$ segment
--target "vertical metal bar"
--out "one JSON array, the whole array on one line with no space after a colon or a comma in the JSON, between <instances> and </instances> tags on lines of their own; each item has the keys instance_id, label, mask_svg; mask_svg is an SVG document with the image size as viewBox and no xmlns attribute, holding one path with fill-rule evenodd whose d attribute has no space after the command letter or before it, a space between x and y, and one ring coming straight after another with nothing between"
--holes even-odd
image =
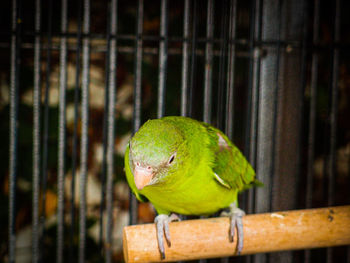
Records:
<instances>
[{"instance_id":1,"label":"vertical metal bar","mask_svg":"<svg viewBox=\"0 0 350 263\"><path fill-rule=\"evenodd\" d=\"M75 206L75 192L76 178L77 158L78 138L77 133L78 129L79 111L79 100L80 78L80 68L81 46L82 41L81 37L82 21L82 0L78 0L77 3L78 14L77 15L77 38L76 61L76 74L75 78L74 101L74 122L72 143L73 147L72 148L72 170L71 193L71 197L70 201L71 211L70 210L71 215L70 219L71 219L70 231L69 261L73 262L77 261L74 255L74 244L75 222L75 215L76 211Z\"/></svg>"},{"instance_id":2,"label":"vertical metal bar","mask_svg":"<svg viewBox=\"0 0 350 263\"><path fill-rule=\"evenodd\" d=\"M195 75L196 71L196 67L197 61L196 57L197 37L197 14L198 10L197 5L198 7L198 2L197 0L193 0L193 14L192 18L193 18L192 25L192 29L191 50L191 68L190 85L188 101L188 116L192 116L193 110L192 104L193 98L193 91L196 85L196 77Z\"/></svg>"},{"instance_id":3,"label":"vertical metal bar","mask_svg":"<svg viewBox=\"0 0 350 263\"><path fill-rule=\"evenodd\" d=\"M110 39L109 62L109 66L108 70L109 74L109 79L108 87L109 91L108 114L108 126L107 135L108 139L107 156L107 189L106 199L107 215L106 238L106 263L112 263L112 244L113 222L113 187L114 165L114 157L115 135L115 109L116 89L116 85L117 69L116 71L117 63L117 41L116 37L117 31L117 0L112 0L111 6L110 25L110 32L114 37Z\"/></svg>"},{"instance_id":4,"label":"vertical metal bar","mask_svg":"<svg viewBox=\"0 0 350 263\"><path fill-rule=\"evenodd\" d=\"M33 209L32 218L32 262L35 263L39 262L40 255L39 254L39 205L40 183L40 148L41 144L40 142L41 134L40 130L41 116L41 112L40 108L41 104L41 76L40 72L41 50L41 39L40 35L41 29L41 0L35 0L35 34L34 53L34 77L33 100L33 176L32 211Z\"/></svg>"},{"instance_id":5,"label":"vertical metal bar","mask_svg":"<svg viewBox=\"0 0 350 263\"><path fill-rule=\"evenodd\" d=\"M259 76L260 68L260 56L259 47L257 47L255 41L259 41L261 37L261 29L260 25L261 15L261 7L260 0L251 0L250 24L249 47L249 70L248 85L247 108L246 138L245 139L245 153L251 165L255 168L256 152L257 136L258 95L258 86L260 75ZM251 213L254 211L255 189L252 189L246 193L246 203L245 205L247 213ZM245 262L248 263L252 262L253 256L245 256Z\"/></svg>"},{"instance_id":6,"label":"vertical metal bar","mask_svg":"<svg viewBox=\"0 0 350 263\"><path fill-rule=\"evenodd\" d=\"M301 42L300 59L300 80L299 84L298 97L300 102L300 106L298 110L298 116L300 116L298 123L298 129L297 134L298 138L296 142L297 146L296 155L297 153L296 161L295 182L294 192L295 202L295 207L293 208L298 208L298 201L299 195L295 194L300 192L302 175L304 174L304 168L302 164L305 157L304 150L304 143L305 123L305 117L306 113L305 108L305 91L307 84L307 56L308 52L307 50L309 27L310 26L309 21L308 12L310 4L309 1L301 1L300 7L298 9L301 14L300 19L301 24L302 22L302 30L300 36ZM290 254L289 260L294 261L296 257L296 253L292 252L289 252Z\"/></svg>"},{"instance_id":7,"label":"vertical metal bar","mask_svg":"<svg viewBox=\"0 0 350 263\"><path fill-rule=\"evenodd\" d=\"M57 221L57 249L56 254L58 263L63 263L64 232L64 187L65 167L66 145L66 103L67 61L67 41L65 36L67 29L67 0L62 0L61 11L61 32L62 34L60 42L60 69L59 104L59 114L58 137L58 176L57 180L58 194Z\"/></svg>"},{"instance_id":8,"label":"vertical metal bar","mask_svg":"<svg viewBox=\"0 0 350 263\"><path fill-rule=\"evenodd\" d=\"M79 263L85 263L86 234L86 196L87 174L88 148L88 136L89 114L89 74L90 52L90 40L88 35L90 32L90 0L84 0L83 32L84 35L83 40L83 53L82 82L81 123L81 132L80 177L80 217L79 224L80 222L79 241Z\"/></svg>"},{"instance_id":9,"label":"vertical metal bar","mask_svg":"<svg viewBox=\"0 0 350 263\"><path fill-rule=\"evenodd\" d=\"M309 123L308 142L308 150L307 177L306 200L306 208L312 208L313 184L313 178L314 170L313 172L314 160L315 134L316 118L317 87L318 71L318 53L313 52L312 57L311 74L310 97ZM316 45L319 41L319 19L320 13L319 9L320 7L320 0L314 0L314 10L313 33L313 44ZM310 261L310 251L307 252L308 255L305 259L306 263Z\"/></svg>"},{"instance_id":10,"label":"vertical metal bar","mask_svg":"<svg viewBox=\"0 0 350 263\"><path fill-rule=\"evenodd\" d=\"M260 213L269 211L271 207L271 199L270 201L272 184L271 177L271 173L274 163L272 156L274 155L274 145L273 141L274 125L274 115L276 100L276 90L277 50L273 47L266 48L267 55L262 59L260 69L259 95L258 106L258 119L257 140L256 151L257 149L256 170L258 179L264 183L265 187L256 189L255 202L256 212ZM262 21L262 40L275 39L278 32L278 27L276 19L278 16L278 9L276 3L276 1L264 1ZM254 255L254 262L266 262L268 259L265 254Z\"/></svg>"},{"instance_id":11,"label":"vertical metal bar","mask_svg":"<svg viewBox=\"0 0 350 263\"><path fill-rule=\"evenodd\" d=\"M255 44L256 41L260 42L261 38L262 10L262 5L261 0L254 0L252 19L252 27L250 35L250 68L249 89L251 94L250 99L251 103L249 108L250 112L250 123L249 127L250 133L249 158L252 165L254 168L256 165L257 141L258 119L258 113L259 89L260 78L261 56L261 47Z\"/></svg>"},{"instance_id":12,"label":"vertical metal bar","mask_svg":"<svg viewBox=\"0 0 350 263\"><path fill-rule=\"evenodd\" d=\"M225 75L227 47L228 37L227 30L228 18L227 5L228 1L226 0L222 2L221 12L222 18L221 22L220 49L219 74L218 84L217 117L217 122L216 126L223 131L224 127L224 120L223 122L224 111L225 107L224 106L225 99L224 98L224 91L226 86L225 79Z\"/></svg>"},{"instance_id":13,"label":"vertical metal bar","mask_svg":"<svg viewBox=\"0 0 350 263\"><path fill-rule=\"evenodd\" d=\"M11 41L11 62L10 85L10 112L9 116L10 120L9 142L9 219L8 229L9 233L9 262L15 262L16 250L16 231L15 227L16 211L16 187L17 173L18 127L18 110L19 88L19 78L20 56L19 54L20 50L20 9L18 1L12 1L12 24L11 28L12 32Z\"/></svg>"},{"instance_id":14,"label":"vertical metal bar","mask_svg":"<svg viewBox=\"0 0 350 263\"><path fill-rule=\"evenodd\" d=\"M271 184L269 174L270 176L272 162L273 124L273 117L275 101L276 81L275 82L276 72L276 58L277 54L275 49L271 48L266 52L269 52L267 56L261 61L260 76L261 74L259 89L259 110L258 123L259 127L258 131L257 160L257 173L263 181L265 185L264 189L257 189L257 196L256 200L257 204L257 212L264 212L269 211L270 204L269 195L270 191L269 191ZM273 22L276 17L277 11L274 1L266 1L263 7L264 13L263 20L263 38L265 39L274 38L276 33L277 27L276 22Z\"/></svg>"},{"instance_id":15,"label":"vertical metal bar","mask_svg":"<svg viewBox=\"0 0 350 263\"><path fill-rule=\"evenodd\" d=\"M182 56L182 75L181 96L181 116L186 116L188 111L188 78L189 56L189 20L190 8L190 4L189 0L184 0L184 15L183 36L184 38Z\"/></svg>"},{"instance_id":16,"label":"vertical metal bar","mask_svg":"<svg viewBox=\"0 0 350 263\"><path fill-rule=\"evenodd\" d=\"M50 85L51 63L52 36L52 17L53 7L52 0L48 0L48 25L47 38L46 61L46 72L45 87L44 110L43 139L42 168L41 177L42 175L41 182L41 191L42 195L41 204L42 210L40 218L40 223L42 231L40 243L41 251L45 250L44 249L45 226L46 214L46 200L47 178L48 175L47 170L48 159L49 153L48 148L49 126L49 115L50 111L49 107Z\"/></svg>"},{"instance_id":17,"label":"vertical metal bar","mask_svg":"<svg viewBox=\"0 0 350 263\"><path fill-rule=\"evenodd\" d=\"M299 136L297 164L297 174L299 175L296 179L296 191L300 190L300 184L301 174L303 174L302 167L302 161L304 157L303 144L303 140L304 126L303 122L305 118L306 112L304 114L305 108L305 98L304 96L307 83L307 56L308 52L307 50L309 21L308 16L309 2L304 3L302 13L303 32L302 32L301 55L301 68L300 87L299 91L300 93L299 98L301 98L301 107L299 110L299 115L302 116L300 120L299 129Z\"/></svg>"},{"instance_id":18,"label":"vertical metal bar","mask_svg":"<svg viewBox=\"0 0 350 263\"><path fill-rule=\"evenodd\" d=\"M278 113L279 105L280 88L279 81L280 64L281 50L281 34L282 12L282 0L278 0L277 7L277 44L276 51L275 72L274 81L275 83L273 113L273 122L272 133L271 158L270 175L269 173L270 179L270 188L269 190L270 194L269 201L270 199L269 210L272 211L273 207L272 208L273 201L274 185L274 181L276 169L276 146L278 139L279 135L277 132Z\"/></svg>"},{"instance_id":19,"label":"vertical metal bar","mask_svg":"<svg viewBox=\"0 0 350 263\"><path fill-rule=\"evenodd\" d=\"M109 104L109 77L110 73L109 70L110 64L110 60L111 28L110 30L111 22L111 4L109 1L107 4L107 45L106 60L105 67L106 65L105 81L105 90L104 107L103 130L103 153L102 162L101 183L102 187L101 188L100 214L99 223L100 227L99 228L99 247L101 251L103 251L104 233L104 219L105 201L106 187L107 159L108 137L107 139L108 113L107 115Z\"/></svg>"},{"instance_id":20,"label":"vertical metal bar","mask_svg":"<svg viewBox=\"0 0 350 263\"><path fill-rule=\"evenodd\" d=\"M204 90L204 94L203 117L203 121L207 123L211 123L212 107L211 99L212 95L212 89L213 55L213 45L214 23L214 0L208 0L207 11L207 19L206 34L207 38L205 54L205 69Z\"/></svg>"},{"instance_id":21,"label":"vertical metal bar","mask_svg":"<svg viewBox=\"0 0 350 263\"><path fill-rule=\"evenodd\" d=\"M317 88L318 70L318 53L313 52L312 57L311 74L310 97L309 123L308 142L308 152L307 175L306 202L306 208L312 208L313 184L313 173L314 157L315 137L316 115ZM313 34L313 44L316 45L319 41L319 30L320 2L319 0L315 0L314 9ZM306 260L309 261L310 259Z\"/></svg>"},{"instance_id":22,"label":"vertical metal bar","mask_svg":"<svg viewBox=\"0 0 350 263\"><path fill-rule=\"evenodd\" d=\"M142 107L141 100L141 91L142 69L142 59L143 47L142 49L143 43L142 37L143 31L143 17L144 11L143 7L144 3L143 0L138 1L137 22L137 26L136 31L137 37L135 41L136 56L135 57L135 71L134 94L134 114L133 133L135 133L139 128L141 124L141 111ZM130 192L130 224L136 224L138 216L137 207L137 201L134 195Z\"/></svg>"},{"instance_id":23,"label":"vertical metal bar","mask_svg":"<svg viewBox=\"0 0 350 263\"><path fill-rule=\"evenodd\" d=\"M227 79L226 103L226 121L225 132L228 137L232 140L234 131L234 88L235 76L234 78L235 70L235 45L233 42L236 38L236 24L237 4L237 0L230 0L230 4L229 27L229 37L228 54L228 58Z\"/></svg>"},{"instance_id":24,"label":"vertical metal bar","mask_svg":"<svg viewBox=\"0 0 350 263\"><path fill-rule=\"evenodd\" d=\"M249 161L254 168L256 168L257 144L258 116L259 87L260 79L261 50L259 46L256 46L256 41L261 41L261 33L262 5L261 0L253 0L252 3L251 22L250 37L249 48L250 46L250 53L248 89L248 111L247 134L249 134L246 139L246 144L247 154ZM255 189L253 189L248 192L247 203L247 212L252 213L255 209ZM251 262L252 256L247 257L247 262Z\"/></svg>"},{"instance_id":25,"label":"vertical metal bar","mask_svg":"<svg viewBox=\"0 0 350 263\"><path fill-rule=\"evenodd\" d=\"M337 130L338 108L338 89L339 67L339 48L333 45L333 51L332 80L331 98L330 121L330 149L328 179L328 198L327 200L328 206L334 205L334 201L336 173L336 158ZM340 38L340 0L335 0L334 33L333 44L339 42ZM333 249L328 247L327 252L327 263L333 262Z\"/></svg>"},{"instance_id":26,"label":"vertical metal bar","mask_svg":"<svg viewBox=\"0 0 350 263\"><path fill-rule=\"evenodd\" d=\"M337 124L338 102L338 90L339 68L339 48L334 45L333 50L332 80L331 106L330 119L331 128L330 135L330 158L329 173L328 196L328 206L334 205L334 189L336 169L336 154L337 132ZM336 6L334 26L334 43L338 43L340 39L340 0L336 0L335 4Z\"/></svg>"},{"instance_id":27,"label":"vertical metal bar","mask_svg":"<svg viewBox=\"0 0 350 263\"><path fill-rule=\"evenodd\" d=\"M165 111L165 98L166 86L167 64L167 60L168 56L167 52L168 42L168 0L161 0L161 17L160 32L159 55L159 67L158 90L158 108L157 112L158 114L158 118L160 118L164 115Z\"/></svg>"},{"instance_id":28,"label":"vertical metal bar","mask_svg":"<svg viewBox=\"0 0 350 263\"><path fill-rule=\"evenodd\" d=\"M141 92L142 70L142 64L143 42L142 36L143 32L143 16L144 12L143 7L144 2L141 0L142 1L138 1L137 22L137 27L136 32L137 36L135 44L136 45L135 68L135 81L134 85L135 90L134 99L134 132L136 132L139 128L141 124L141 111L142 107L141 102Z\"/></svg>"},{"instance_id":29,"label":"vertical metal bar","mask_svg":"<svg viewBox=\"0 0 350 263\"><path fill-rule=\"evenodd\" d=\"M309 119L308 132L308 141L307 158L306 193L306 208L312 208L313 192L314 161L315 141L316 117L317 95L318 70L319 56L314 50L312 53L310 95ZM319 24L320 14L320 0L314 0L314 8L313 31L313 45L317 45L319 41L319 32L320 28ZM311 262L311 250L306 250L304 256L304 262L307 263Z\"/></svg>"}]
</instances>

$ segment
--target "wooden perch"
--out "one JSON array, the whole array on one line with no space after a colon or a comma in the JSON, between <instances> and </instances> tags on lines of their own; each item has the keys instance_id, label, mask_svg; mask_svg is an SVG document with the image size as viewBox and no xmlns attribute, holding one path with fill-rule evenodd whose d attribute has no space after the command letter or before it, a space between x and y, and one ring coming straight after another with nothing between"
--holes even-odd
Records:
<instances>
[{"instance_id":1,"label":"wooden perch","mask_svg":"<svg viewBox=\"0 0 350 263\"><path fill-rule=\"evenodd\" d=\"M244 230L244 246L242 255L285 250L292 250L345 245L350 245L350 206L339 206L326 208L248 215L243 218ZM229 228L229 221L227 217L191 220L170 223L171 247L165 246L166 261L191 260L205 258L211 258L233 256L236 250L236 236L233 243L229 242L228 232ZM156 238L156 229L154 224L145 224L125 227L123 233L124 258L126 262L150 262L161 261Z\"/></svg>"}]
</instances>

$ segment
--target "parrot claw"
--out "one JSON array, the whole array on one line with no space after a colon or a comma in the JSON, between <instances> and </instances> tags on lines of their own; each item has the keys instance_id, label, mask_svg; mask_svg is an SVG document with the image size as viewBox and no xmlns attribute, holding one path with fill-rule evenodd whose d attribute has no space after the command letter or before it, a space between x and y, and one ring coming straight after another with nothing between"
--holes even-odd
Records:
<instances>
[{"instance_id":1,"label":"parrot claw","mask_svg":"<svg viewBox=\"0 0 350 263\"><path fill-rule=\"evenodd\" d=\"M225 216L229 216L230 220L229 238L230 242L234 242L235 228L236 226L237 230L237 256L238 254L239 256L243 249L244 234L243 233L243 225L242 218L245 214L245 212L237 207L236 203L234 203L230 205L230 212L224 212L220 215Z\"/></svg>"},{"instance_id":2,"label":"parrot claw","mask_svg":"<svg viewBox=\"0 0 350 263\"><path fill-rule=\"evenodd\" d=\"M171 214L170 216L163 214L161 214L155 217L154 223L156 224L157 236L159 250L161 254L161 260L165 259L164 237L164 233L165 235L165 239L169 247L171 247L171 243L169 227L169 223L173 221L180 221L180 218L175 214Z\"/></svg>"}]
</instances>

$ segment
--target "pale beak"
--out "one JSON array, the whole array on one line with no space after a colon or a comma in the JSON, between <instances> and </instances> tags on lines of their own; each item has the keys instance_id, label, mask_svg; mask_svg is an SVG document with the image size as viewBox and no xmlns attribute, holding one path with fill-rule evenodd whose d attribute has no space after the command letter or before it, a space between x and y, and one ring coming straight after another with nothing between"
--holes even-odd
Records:
<instances>
[{"instance_id":1,"label":"pale beak","mask_svg":"<svg viewBox=\"0 0 350 263\"><path fill-rule=\"evenodd\" d=\"M140 166L135 166L133 173L134 177L135 184L138 190L142 190L152 179L154 174L152 169L148 169Z\"/></svg>"}]
</instances>

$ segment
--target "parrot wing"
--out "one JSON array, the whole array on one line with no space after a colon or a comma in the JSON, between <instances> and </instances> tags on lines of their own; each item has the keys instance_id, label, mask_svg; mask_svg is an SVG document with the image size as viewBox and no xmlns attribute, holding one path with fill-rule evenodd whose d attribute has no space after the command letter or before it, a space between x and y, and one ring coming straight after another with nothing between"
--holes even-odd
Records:
<instances>
[{"instance_id":1,"label":"parrot wing","mask_svg":"<svg viewBox=\"0 0 350 263\"><path fill-rule=\"evenodd\" d=\"M134 181L134 177L131 170L130 166L129 155L129 145L128 145L125 152L125 159L124 157L125 165L125 170L127 181L132 191L138 200L142 202L146 202L147 200L147 198L139 193Z\"/></svg>"},{"instance_id":2,"label":"parrot wing","mask_svg":"<svg viewBox=\"0 0 350 263\"><path fill-rule=\"evenodd\" d=\"M227 188L237 189L238 191L242 191L249 188L255 184L258 184L258 181L254 179L255 177L255 173L253 169L241 152L228 138L228 137L219 130L209 125L205 124L210 137L210 147L212 152L214 152L213 170L215 179L222 185Z\"/></svg>"}]
</instances>

